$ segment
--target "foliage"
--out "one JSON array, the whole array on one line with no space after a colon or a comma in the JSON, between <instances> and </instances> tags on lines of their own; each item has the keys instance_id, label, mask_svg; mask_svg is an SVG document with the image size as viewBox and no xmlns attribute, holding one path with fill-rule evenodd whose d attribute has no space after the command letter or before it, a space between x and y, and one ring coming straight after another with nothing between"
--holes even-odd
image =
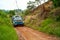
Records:
<instances>
[{"instance_id":1,"label":"foliage","mask_svg":"<svg viewBox=\"0 0 60 40\"><path fill-rule=\"evenodd\" d=\"M18 40L18 38L16 32L12 26L11 21L10 23L10 18L8 16L7 18L8 12L6 12L2 10L0 10L0 40Z\"/></svg>"},{"instance_id":2,"label":"foliage","mask_svg":"<svg viewBox=\"0 0 60 40\"><path fill-rule=\"evenodd\" d=\"M27 8L30 10L35 8L36 6L35 7L35 2L31 1L30 1L26 4L28 4Z\"/></svg>"},{"instance_id":3,"label":"foliage","mask_svg":"<svg viewBox=\"0 0 60 40\"><path fill-rule=\"evenodd\" d=\"M56 7L60 7L60 0L50 0L53 1L54 6Z\"/></svg>"},{"instance_id":4,"label":"foliage","mask_svg":"<svg viewBox=\"0 0 60 40\"><path fill-rule=\"evenodd\" d=\"M42 4L42 1L45 2L46 0L35 0L35 2L36 2L38 6Z\"/></svg>"},{"instance_id":5,"label":"foliage","mask_svg":"<svg viewBox=\"0 0 60 40\"><path fill-rule=\"evenodd\" d=\"M14 14L15 16L15 11L14 10L11 10L8 12L10 15L11 18Z\"/></svg>"},{"instance_id":6,"label":"foliage","mask_svg":"<svg viewBox=\"0 0 60 40\"><path fill-rule=\"evenodd\" d=\"M27 10L23 10L21 14L20 12L20 14L23 18L28 15L30 14L30 10L26 9Z\"/></svg>"},{"instance_id":7,"label":"foliage","mask_svg":"<svg viewBox=\"0 0 60 40\"><path fill-rule=\"evenodd\" d=\"M49 13L48 18L45 19L43 20L42 21L40 20L40 21L38 21L39 19L36 18L37 20L33 20L33 21L31 19L29 19L28 18L26 19L28 21L26 22L27 24L26 25L28 25L28 27L32 28L42 32L44 32L48 34L52 34L52 35L55 35L60 37L60 8L56 8L56 9L54 9ZM38 26L36 26L37 24ZM39 22L41 22L39 23ZM39 25L38 25L39 24Z\"/></svg>"},{"instance_id":8,"label":"foliage","mask_svg":"<svg viewBox=\"0 0 60 40\"><path fill-rule=\"evenodd\" d=\"M56 22L52 20L44 20L41 25L39 29L40 31L50 34L58 36L60 36L60 22ZM48 22L48 23L47 24L47 22Z\"/></svg>"},{"instance_id":9,"label":"foliage","mask_svg":"<svg viewBox=\"0 0 60 40\"><path fill-rule=\"evenodd\" d=\"M41 4L41 0L35 0L38 6L39 5Z\"/></svg>"},{"instance_id":10,"label":"foliage","mask_svg":"<svg viewBox=\"0 0 60 40\"><path fill-rule=\"evenodd\" d=\"M60 21L60 7L57 8L53 10L49 13L49 18L51 18L56 21Z\"/></svg>"}]
</instances>

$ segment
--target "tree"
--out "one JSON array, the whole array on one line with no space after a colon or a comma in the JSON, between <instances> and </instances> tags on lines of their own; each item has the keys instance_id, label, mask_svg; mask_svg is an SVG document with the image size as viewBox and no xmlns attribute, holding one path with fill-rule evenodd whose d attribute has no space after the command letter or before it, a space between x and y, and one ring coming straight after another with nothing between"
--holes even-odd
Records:
<instances>
[{"instance_id":1,"label":"tree","mask_svg":"<svg viewBox=\"0 0 60 40\"><path fill-rule=\"evenodd\" d=\"M30 10L35 8L36 6L35 7L35 2L31 1L30 1L26 4L28 4L27 8Z\"/></svg>"},{"instance_id":2,"label":"tree","mask_svg":"<svg viewBox=\"0 0 60 40\"><path fill-rule=\"evenodd\" d=\"M15 16L15 11L13 10L11 10L8 12L10 16L11 18L14 14Z\"/></svg>"},{"instance_id":3,"label":"tree","mask_svg":"<svg viewBox=\"0 0 60 40\"><path fill-rule=\"evenodd\" d=\"M41 4L41 0L35 0L38 6L39 5Z\"/></svg>"},{"instance_id":4,"label":"tree","mask_svg":"<svg viewBox=\"0 0 60 40\"><path fill-rule=\"evenodd\" d=\"M53 3L55 7L60 7L60 0L51 0Z\"/></svg>"}]
</instances>

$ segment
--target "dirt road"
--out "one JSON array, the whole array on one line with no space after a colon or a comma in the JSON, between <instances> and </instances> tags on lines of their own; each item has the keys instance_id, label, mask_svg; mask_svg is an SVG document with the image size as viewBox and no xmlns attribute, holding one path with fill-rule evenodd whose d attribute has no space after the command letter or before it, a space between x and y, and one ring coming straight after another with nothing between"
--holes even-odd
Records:
<instances>
[{"instance_id":1,"label":"dirt road","mask_svg":"<svg viewBox=\"0 0 60 40\"><path fill-rule=\"evenodd\" d=\"M16 27L15 29L19 37L19 40L60 40L60 38L57 38L53 36L49 35L43 33L32 29L27 27Z\"/></svg>"}]
</instances>

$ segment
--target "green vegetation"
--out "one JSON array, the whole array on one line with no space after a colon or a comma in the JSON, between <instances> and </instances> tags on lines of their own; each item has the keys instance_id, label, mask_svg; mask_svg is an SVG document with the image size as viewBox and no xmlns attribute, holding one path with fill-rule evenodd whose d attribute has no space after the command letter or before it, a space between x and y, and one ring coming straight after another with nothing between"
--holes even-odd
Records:
<instances>
[{"instance_id":1,"label":"green vegetation","mask_svg":"<svg viewBox=\"0 0 60 40\"><path fill-rule=\"evenodd\" d=\"M28 4L27 8L30 10L34 9L36 6L35 7L35 2L34 1L30 1L26 4Z\"/></svg>"},{"instance_id":2,"label":"green vegetation","mask_svg":"<svg viewBox=\"0 0 60 40\"><path fill-rule=\"evenodd\" d=\"M5 10L0 10L0 40L18 40L18 36L17 36L16 32L12 26L11 22L10 21L10 17L8 16L8 12L4 11Z\"/></svg>"},{"instance_id":3,"label":"green vegetation","mask_svg":"<svg viewBox=\"0 0 60 40\"><path fill-rule=\"evenodd\" d=\"M50 0L53 1L54 6L56 7L60 7L60 0Z\"/></svg>"},{"instance_id":4,"label":"green vegetation","mask_svg":"<svg viewBox=\"0 0 60 40\"><path fill-rule=\"evenodd\" d=\"M60 36L60 22L55 22L54 20L50 20L48 19L47 21L47 19L43 21L40 27L39 31L40 31L51 34L58 36Z\"/></svg>"},{"instance_id":5,"label":"green vegetation","mask_svg":"<svg viewBox=\"0 0 60 40\"><path fill-rule=\"evenodd\" d=\"M60 0L50 0L48 1L52 1L55 7L54 9L49 12L47 18L43 19L43 17L41 17L39 13L37 13L34 15L32 14L28 15L25 21L25 24L29 27L37 30L48 34L55 35L60 37ZM36 4L40 4L42 2L40 0L36 0L34 1L38 3ZM37 9L36 11L38 11ZM44 1L45 3L45 0ZM44 17L44 14L43 15ZM35 17L35 15L36 15L36 16ZM41 21L41 19L42 19L42 20Z\"/></svg>"},{"instance_id":6,"label":"green vegetation","mask_svg":"<svg viewBox=\"0 0 60 40\"><path fill-rule=\"evenodd\" d=\"M57 8L53 10L49 13L47 14L49 14L48 18L44 19L45 20L40 20L40 18L38 18L38 17L32 20L31 18L27 18L25 21L27 26L29 26L29 27L37 30L42 32L46 32L44 33L55 35L60 37L60 7L58 8Z\"/></svg>"}]
</instances>

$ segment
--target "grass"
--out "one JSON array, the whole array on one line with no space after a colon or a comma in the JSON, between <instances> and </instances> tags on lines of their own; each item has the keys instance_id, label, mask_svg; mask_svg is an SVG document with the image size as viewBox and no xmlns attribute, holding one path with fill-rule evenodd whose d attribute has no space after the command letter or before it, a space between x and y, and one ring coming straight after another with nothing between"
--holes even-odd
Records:
<instances>
[{"instance_id":1,"label":"grass","mask_svg":"<svg viewBox=\"0 0 60 40\"><path fill-rule=\"evenodd\" d=\"M51 35L59 36L60 38L60 22L56 22L55 20L49 19L45 19L47 20L43 20L41 24L39 25L41 26L32 25L34 24L30 23L26 24L31 28L37 30L41 32L44 32Z\"/></svg>"},{"instance_id":2,"label":"grass","mask_svg":"<svg viewBox=\"0 0 60 40\"><path fill-rule=\"evenodd\" d=\"M49 14L48 18L45 19L41 21L37 21L40 20L36 18L36 20L31 21L33 20L27 18L26 21L27 19L26 24L27 25L29 25L27 26L33 29L36 29L37 30L48 34L53 35L60 37L60 8L55 8L57 9L52 10ZM40 22L39 26L37 23L39 23ZM37 27L37 25L38 25L38 26Z\"/></svg>"},{"instance_id":3,"label":"grass","mask_svg":"<svg viewBox=\"0 0 60 40\"><path fill-rule=\"evenodd\" d=\"M0 40L18 40L18 36L17 36L16 32L12 26L11 21L10 23L10 18L6 17L7 16L2 16L2 13L0 16Z\"/></svg>"},{"instance_id":4,"label":"grass","mask_svg":"<svg viewBox=\"0 0 60 40\"><path fill-rule=\"evenodd\" d=\"M14 29L13 31L13 28L9 26L5 25L2 26L1 24L0 29L0 40L18 40L17 34L16 33Z\"/></svg>"},{"instance_id":5,"label":"grass","mask_svg":"<svg viewBox=\"0 0 60 40\"><path fill-rule=\"evenodd\" d=\"M60 37L60 22L57 22L49 20L45 20L41 26L40 25L39 31L40 31L50 34L55 35ZM46 22L49 21L49 23ZM50 23L50 21L51 21L51 22ZM46 23L46 24L45 25L45 23Z\"/></svg>"}]
</instances>

